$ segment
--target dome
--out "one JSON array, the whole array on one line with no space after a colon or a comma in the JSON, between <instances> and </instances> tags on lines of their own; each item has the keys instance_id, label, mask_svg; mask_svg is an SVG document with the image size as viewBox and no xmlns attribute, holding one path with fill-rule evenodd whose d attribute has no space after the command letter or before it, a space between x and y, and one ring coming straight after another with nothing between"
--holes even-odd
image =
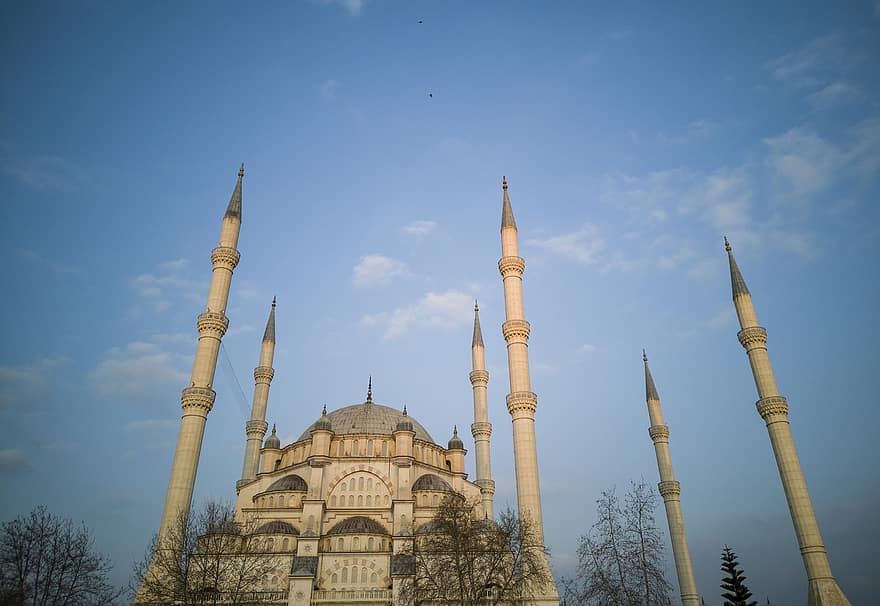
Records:
<instances>
[{"instance_id":1,"label":"dome","mask_svg":"<svg viewBox=\"0 0 880 606\"><path fill-rule=\"evenodd\" d=\"M275 520L262 525L255 530L253 534L275 534L298 535L300 534L298 530L288 522L281 521Z\"/></svg>"},{"instance_id":2,"label":"dome","mask_svg":"<svg viewBox=\"0 0 880 606\"><path fill-rule=\"evenodd\" d=\"M396 427L396 431L414 431L414 427L412 421L409 419L406 407L404 404L402 415L398 421Z\"/></svg>"},{"instance_id":3,"label":"dome","mask_svg":"<svg viewBox=\"0 0 880 606\"><path fill-rule=\"evenodd\" d=\"M270 437L266 439L265 446L263 447L267 448L280 449L281 446L280 441L276 434L276 428L273 423L273 428Z\"/></svg>"},{"instance_id":4,"label":"dome","mask_svg":"<svg viewBox=\"0 0 880 606\"><path fill-rule=\"evenodd\" d=\"M295 474L290 474L275 481L268 487L266 491L298 491L307 492L308 488L307 484L303 478Z\"/></svg>"},{"instance_id":5,"label":"dome","mask_svg":"<svg viewBox=\"0 0 880 606\"><path fill-rule=\"evenodd\" d=\"M454 492L454 491L450 484L438 476L433 474L424 474L417 479L413 484L411 488L412 491L429 491Z\"/></svg>"},{"instance_id":6,"label":"dome","mask_svg":"<svg viewBox=\"0 0 880 606\"><path fill-rule=\"evenodd\" d=\"M463 442L459 437L457 431L457 426L456 426L452 437L448 442L448 449L451 450L456 449L463 450L464 446Z\"/></svg>"},{"instance_id":7,"label":"dome","mask_svg":"<svg viewBox=\"0 0 880 606\"><path fill-rule=\"evenodd\" d=\"M375 434L392 435L402 415L400 410L368 401L363 403L347 406L328 413L326 417L330 424L331 430L338 435L367 434ZM433 443L433 439L423 426L408 415L416 434L414 438ZM309 439L312 431L318 424L323 423L326 416L322 415L319 420L309 426L300 436L297 441Z\"/></svg>"},{"instance_id":8,"label":"dome","mask_svg":"<svg viewBox=\"0 0 880 606\"><path fill-rule=\"evenodd\" d=\"M381 524L370 518L362 516L355 516L347 519L340 522L327 532L327 535L350 534L373 534L388 535L389 533Z\"/></svg>"},{"instance_id":9,"label":"dome","mask_svg":"<svg viewBox=\"0 0 880 606\"><path fill-rule=\"evenodd\" d=\"M326 406L324 406L321 417L313 424L310 431L319 430L332 431L332 424L327 416Z\"/></svg>"}]
</instances>

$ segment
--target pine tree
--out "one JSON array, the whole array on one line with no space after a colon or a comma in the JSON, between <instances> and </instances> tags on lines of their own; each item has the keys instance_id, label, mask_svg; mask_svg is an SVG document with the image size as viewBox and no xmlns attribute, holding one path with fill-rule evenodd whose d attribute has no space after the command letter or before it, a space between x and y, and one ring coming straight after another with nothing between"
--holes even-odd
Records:
<instances>
[{"instance_id":1,"label":"pine tree","mask_svg":"<svg viewBox=\"0 0 880 606\"><path fill-rule=\"evenodd\" d=\"M721 589L723 590L722 597L724 600L724 606L757 606L757 601L748 601L752 594L744 582L746 578L742 571L738 569L739 564L733 551L725 545L721 556L722 562L722 571L728 575L722 578Z\"/></svg>"}]
</instances>

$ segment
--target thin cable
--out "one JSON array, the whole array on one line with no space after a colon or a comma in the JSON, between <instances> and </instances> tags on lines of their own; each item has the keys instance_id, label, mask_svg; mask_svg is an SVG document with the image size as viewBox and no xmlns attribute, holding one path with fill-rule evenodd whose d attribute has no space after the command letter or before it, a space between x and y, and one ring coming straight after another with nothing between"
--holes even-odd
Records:
<instances>
[{"instance_id":1,"label":"thin cable","mask_svg":"<svg viewBox=\"0 0 880 606\"><path fill-rule=\"evenodd\" d=\"M223 366L226 371L227 377L231 376L234 385L237 389L237 395L238 395L237 402L242 413L247 417L250 415L247 404L247 399L234 370L231 361L225 348L222 343L220 349L222 353ZM236 392L234 388L232 391Z\"/></svg>"}]
</instances>

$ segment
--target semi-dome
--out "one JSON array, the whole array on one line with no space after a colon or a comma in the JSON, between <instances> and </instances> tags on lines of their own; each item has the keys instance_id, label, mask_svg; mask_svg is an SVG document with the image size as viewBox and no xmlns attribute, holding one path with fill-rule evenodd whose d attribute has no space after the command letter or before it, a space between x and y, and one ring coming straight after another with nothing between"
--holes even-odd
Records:
<instances>
[{"instance_id":1,"label":"semi-dome","mask_svg":"<svg viewBox=\"0 0 880 606\"><path fill-rule=\"evenodd\" d=\"M429 491L454 492L454 491L450 484L435 474L424 474L417 479L413 484L411 488L412 491Z\"/></svg>"},{"instance_id":2,"label":"semi-dome","mask_svg":"<svg viewBox=\"0 0 880 606\"><path fill-rule=\"evenodd\" d=\"M308 488L307 484L303 478L295 474L290 474L279 479L274 482L268 487L267 491L300 491L307 492Z\"/></svg>"},{"instance_id":3,"label":"semi-dome","mask_svg":"<svg viewBox=\"0 0 880 606\"><path fill-rule=\"evenodd\" d=\"M327 532L328 535L349 534L372 534L389 535L388 531L378 522L370 518L362 516L355 516L345 519L337 524Z\"/></svg>"},{"instance_id":4,"label":"semi-dome","mask_svg":"<svg viewBox=\"0 0 880 606\"><path fill-rule=\"evenodd\" d=\"M254 534L269 534L292 535L300 535L299 531L294 526L287 522L277 520L266 523L262 525L254 531Z\"/></svg>"},{"instance_id":5,"label":"semi-dome","mask_svg":"<svg viewBox=\"0 0 880 606\"><path fill-rule=\"evenodd\" d=\"M333 411L321 416L318 420L310 425L300 436L298 441L310 438L311 432L320 423L323 429L328 420L333 432L338 435L365 434L377 434L392 435L403 413L401 410L367 401L363 403L347 406ZM406 417L412 424L416 439L434 443L433 439L424 427L411 416Z\"/></svg>"}]
</instances>

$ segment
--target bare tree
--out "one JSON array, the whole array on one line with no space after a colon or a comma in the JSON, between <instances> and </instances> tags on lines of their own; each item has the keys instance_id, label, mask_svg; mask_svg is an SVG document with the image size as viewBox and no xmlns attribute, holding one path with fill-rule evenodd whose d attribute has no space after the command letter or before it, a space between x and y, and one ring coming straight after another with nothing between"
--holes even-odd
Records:
<instances>
[{"instance_id":1,"label":"bare tree","mask_svg":"<svg viewBox=\"0 0 880 606\"><path fill-rule=\"evenodd\" d=\"M602 492L597 502L597 520L588 534L580 537L578 548L578 568L574 579L563 580L562 585L569 604L623 606L661 606L669 602L671 587L664 575L662 535L655 522L656 494L645 482L633 483L625 497L624 510L620 506L620 501L613 488Z\"/></svg>"},{"instance_id":2,"label":"bare tree","mask_svg":"<svg viewBox=\"0 0 880 606\"><path fill-rule=\"evenodd\" d=\"M522 603L553 580L547 565L547 551L540 541L531 521L518 516L509 510L503 512L497 521L479 518L477 505L455 494L442 500L435 518L418 529L414 537L412 555L414 575L401 593L401 599L410 604L453 604L457 606L492 605L503 603Z\"/></svg>"},{"instance_id":3,"label":"bare tree","mask_svg":"<svg viewBox=\"0 0 880 606\"><path fill-rule=\"evenodd\" d=\"M232 506L209 501L203 508L190 514L181 513L162 539L155 535L144 558L136 563L131 588L135 604L241 604L254 601L261 587L264 576L278 569L281 563L279 557L263 551L262 542L254 534L259 520L252 518L236 523Z\"/></svg>"},{"instance_id":4,"label":"bare tree","mask_svg":"<svg viewBox=\"0 0 880 606\"><path fill-rule=\"evenodd\" d=\"M28 514L3 524L0 534L0 603L15 606L36 605L43 606L94 606L115 604L123 591L110 585L107 577L112 566L108 558L94 551L93 539L85 525L78 526L68 519L57 517L40 505Z\"/></svg>"}]
</instances>

